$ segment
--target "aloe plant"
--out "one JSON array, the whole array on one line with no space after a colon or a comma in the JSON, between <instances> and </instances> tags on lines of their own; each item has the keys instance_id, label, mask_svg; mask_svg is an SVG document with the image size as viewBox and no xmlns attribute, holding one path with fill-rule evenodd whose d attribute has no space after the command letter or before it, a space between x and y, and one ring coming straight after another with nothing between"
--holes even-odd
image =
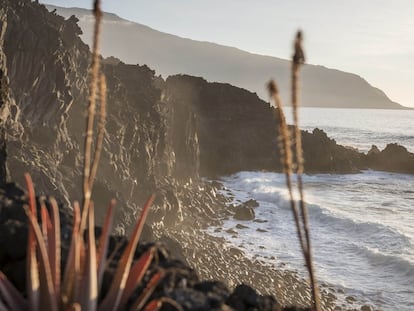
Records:
<instances>
[{"instance_id":1,"label":"aloe plant","mask_svg":"<svg viewBox=\"0 0 414 311\"><path fill-rule=\"evenodd\" d=\"M55 200L50 199L50 214L43 201L40 205L40 222L38 218L34 187L30 175L25 174L29 199L29 205L25 207L29 222L27 264L27 299L14 287L4 274L0 270L0 311L41 310L49 311L66 310L98 311L115 310L125 310L128 302L132 306L129 310L158 310L166 299L161 299L149 302L148 299L166 273L162 269L154 274L146 286L134 301L129 301L142 281L155 255L156 249L153 247L146 251L138 260L134 261L133 257L147 216L155 196L150 197L144 206L116 269L111 286L103 299L97 300L101 295L101 290L104 270L107 265L107 256L109 240L114 212L115 202L111 202L106 214L98 244L95 236L94 211L93 201L89 204L88 211L82 214L86 217L85 223L87 224L86 235L80 234L81 224L79 204L75 203L73 207L73 219L72 238L65 268L61 269L60 258L61 250L60 223L58 205ZM62 283L60 277L64 270Z\"/></svg>"}]
</instances>

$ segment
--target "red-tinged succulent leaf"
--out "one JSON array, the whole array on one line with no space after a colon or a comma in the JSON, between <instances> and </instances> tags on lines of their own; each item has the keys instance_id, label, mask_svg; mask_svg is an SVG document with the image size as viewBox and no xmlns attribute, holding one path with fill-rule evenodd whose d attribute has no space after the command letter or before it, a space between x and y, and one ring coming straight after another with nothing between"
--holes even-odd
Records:
<instances>
[{"instance_id":1,"label":"red-tinged succulent leaf","mask_svg":"<svg viewBox=\"0 0 414 311\"><path fill-rule=\"evenodd\" d=\"M37 264L36 253L36 241L34 235L33 230L31 226L29 226L28 231L28 236L26 270L26 286L29 303L33 311L37 311L39 306L39 294L40 288L39 273ZM35 193L33 183L30 175L26 173L25 178L28 194L29 204L29 208L33 216L37 220L37 215Z\"/></svg>"},{"instance_id":2,"label":"red-tinged succulent leaf","mask_svg":"<svg viewBox=\"0 0 414 311\"><path fill-rule=\"evenodd\" d=\"M51 230L49 234L49 245L48 243L49 251L49 255L52 274L53 279L57 297L61 296L60 295L61 268L61 241L60 220L58 204L54 198L50 198L51 210Z\"/></svg>"},{"instance_id":3,"label":"red-tinged succulent leaf","mask_svg":"<svg viewBox=\"0 0 414 311\"><path fill-rule=\"evenodd\" d=\"M101 234L99 241L98 258L98 290L100 290L102 285L104 270L105 270L108 247L112 224L114 213L113 213L116 202L115 200L111 200L111 202L106 213L104 222Z\"/></svg>"},{"instance_id":4,"label":"red-tinged succulent leaf","mask_svg":"<svg viewBox=\"0 0 414 311\"><path fill-rule=\"evenodd\" d=\"M79 239L80 213L80 208L78 202L75 202L73 206L73 223L72 238L69 252L65 269L63 283L62 281L61 295L64 306L69 306L73 298L76 293L76 289L74 285L78 277L79 271L79 254L78 256L79 247L77 246Z\"/></svg>"},{"instance_id":5,"label":"red-tinged succulent leaf","mask_svg":"<svg viewBox=\"0 0 414 311\"><path fill-rule=\"evenodd\" d=\"M0 270L0 299L1 297L0 302L3 301L10 307L8 308L7 309L4 305L5 310L12 309L18 311L23 311L27 310L27 303L19 292L7 278ZM2 310L1 306L0 310Z\"/></svg>"},{"instance_id":6,"label":"red-tinged succulent leaf","mask_svg":"<svg viewBox=\"0 0 414 311\"><path fill-rule=\"evenodd\" d=\"M45 204L44 200L41 199L41 227L43 235L43 238L46 244L47 246L48 244L48 231L50 230L51 226L50 218Z\"/></svg>"},{"instance_id":7,"label":"red-tinged succulent leaf","mask_svg":"<svg viewBox=\"0 0 414 311\"><path fill-rule=\"evenodd\" d=\"M131 266L133 258L143 227L151 205L154 200L154 195L152 195L147 201L143 208L140 216L135 227L131 236L128 244L118 264L118 267L113 280L109 291L104 300L99 307L99 311L111 311L117 309L120 301L123 294Z\"/></svg>"},{"instance_id":8,"label":"red-tinged succulent leaf","mask_svg":"<svg viewBox=\"0 0 414 311\"><path fill-rule=\"evenodd\" d=\"M46 247L38 221L30 211L29 209L26 209L27 214L37 242L37 248L39 255L39 272L40 288L39 303L43 310L57 311L58 307L57 298L55 294L49 260Z\"/></svg>"},{"instance_id":9,"label":"red-tinged succulent leaf","mask_svg":"<svg viewBox=\"0 0 414 311\"><path fill-rule=\"evenodd\" d=\"M174 308L178 311L184 311L184 309L181 305L171 298L167 297L163 297L158 300L164 304L162 305L167 305L167 304Z\"/></svg>"},{"instance_id":10,"label":"red-tinged succulent leaf","mask_svg":"<svg viewBox=\"0 0 414 311\"><path fill-rule=\"evenodd\" d=\"M92 201L89 206L88 223L88 239L87 252L85 257L85 261L84 276L82 284L83 288L81 295L81 299L80 304L82 310L91 310L95 311L97 306L98 297L97 278L97 263L96 248L94 217L94 206Z\"/></svg>"},{"instance_id":11,"label":"red-tinged succulent leaf","mask_svg":"<svg viewBox=\"0 0 414 311\"><path fill-rule=\"evenodd\" d=\"M29 206L31 211L37 220L36 202L35 193L35 192L32 180L30 174L27 173L23 176L25 176L25 179L28 193L29 199Z\"/></svg>"},{"instance_id":12,"label":"red-tinged succulent leaf","mask_svg":"<svg viewBox=\"0 0 414 311\"><path fill-rule=\"evenodd\" d=\"M141 282L145 274L153 259L156 250L153 246L143 254L133 265L130 271L126 284L124 293L123 293L119 307L119 309L123 309L129 299L137 287Z\"/></svg>"},{"instance_id":13,"label":"red-tinged succulent leaf","mask_svg":"<svg viewBox=\"0 0 414 311\"><path fill-rule=\"evenodd\" d=\"M162 301L158 300L154 300L150 302L149 302L145 308L144 311L158 311L162 306Z\"/></svg>"},{"instance_id":14,"label":"red-tinged succulent leaf","mask_svg":"<svg viewBox=\"0 0 414 311\"><path fill-rule=\"evenodd\" d=\"M153 276L152 277L145 288L140 295L133 305L130 310L133 311L138 311L142 310L146 303L149 298L159 283L164 277L165 276L165 272L164 270L160 270Z\"/></svg>"}]
</instances>

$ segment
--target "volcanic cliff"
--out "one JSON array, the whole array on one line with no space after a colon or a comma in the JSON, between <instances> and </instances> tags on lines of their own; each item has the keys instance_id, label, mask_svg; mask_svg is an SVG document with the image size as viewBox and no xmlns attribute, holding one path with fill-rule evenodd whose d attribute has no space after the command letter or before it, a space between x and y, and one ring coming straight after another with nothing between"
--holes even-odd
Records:
<instances>
[{"instance_id":1,"label":"volcanic cliff","mask_svg":"<svg viewBox=\"0 0 414 311\"><path fill-rule=\"evenodd\" d=\"M277 120L274 108L249 91L222 83L210 83L201 78L184 75L172 76L165 81L146 66L124 64L115 58L103 59L103 69L108 81L108 118L102 163L98 174L95 200L98 205L105 205L110 198L115 197L130 211L134 212L138 205L149 193L157 192L159 210L154 211L154 221L163 221L165 217L175 217L175 213L165 213L164 209L182 214L182 208L176 196L179 185L191 185L200 176L218 176L244 170L280 170L277 136ZM85 106L86 108L88 69L90 51L80 38L81 31L74 16L67 19L50 12L43 6L29 1L2 1L2 100L2 130L8 141L2 140L4 162L10 180L22 182L23 172L31 172L39 191L55 195L67 203L81 197L79 185L81 175ZM412 156L405 150L399 150L398 160L405 156L404 165L393 163L392 148L388 148L381 158L371 153L367 156L354 150L338 145L321 130L314 130L313 133L302 132L307 172L352 172L366 168L370 168L409 172Z\"/></svg>"},{"instance_id":2,"label":"volcanic cliff","mask_svg":"<svg viewBox=\"0 0 414 311\"><path fill-rule=\"evenodd\" d=\"M238 250L227 250L222 241L210 240L199 229L219 220L230 213L225 207L225 200L217 193L217 187L201 180L203 176L218 176L244 170L280 170L280 162L278 158L277 121L275 110L253 93L227 84L208 82L202 78L180 75L163 80L145 65L128 65L114 58L103 59L102 67L108 81L108 116L103 154L94 191L94 198L99 223L110 198L116 198L119 206L117 219L118 231L127 231L141 205L151 192L158 196L148 220L155 232L148 229L147 236L154 234L159 237L166 233L180 240L183 248L179 255L184 255L203 278L221 278L234 285L241 282L256 283L262 292L268 292L267 284L273 279L259 267L246 274L239 266L243 266L246 272L251 265ZM82 158L87 96L88 66L91 56L89 48L79 37L81 33L76 17L64 18L48 11L44 6L29 0L0 0L0 111L0 182L15 181L23 185L23 174L28 171L32 176L38 193L53 195L66 205L81 197ZM339 145L319 129L311 133L303 132L307 172L352 172L369 167L404 172L413 167L413 155L398 147L392 147L365 155ZM279 294L282 302L291 302L295 293L287 291ZM398 153L398 159L405 159L404 166L397 165L393 159L394 152ZM298 301L303 303L307 301L306 295Z\"/></svg>"}]
</instances>

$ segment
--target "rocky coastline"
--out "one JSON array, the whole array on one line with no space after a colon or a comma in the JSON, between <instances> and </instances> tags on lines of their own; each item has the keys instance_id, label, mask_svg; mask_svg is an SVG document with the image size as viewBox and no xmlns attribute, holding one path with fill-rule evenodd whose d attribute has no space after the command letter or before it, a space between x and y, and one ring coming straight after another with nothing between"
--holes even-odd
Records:
<instances>
[{"instance_id":1,"label":"rocky coastline","mask_svg":"<svg viewBox=\"0 0 414 311\"><path fill-rule=\"evenodd\" d=\"M218 194L219 186L203 181L205 177L212 178L245 170L280 171L277 126L278 122L274 109L255 94L228 84L207 82L202 78L180 75L163 79L145 65L127 65L111 57L103 61L103 70L108 79L108 118L103 157L98 175L93 199L96 206L104 207L114 197L118 202L116 235L128 232L142 201L151 193L157 194L149 219L146 234L147 240L164 240L177 257L186 261L197 273L185 266L186 275L174 280L175 288L183 295L171 297L191 302L195 293L185 289L198 287L204 296L205 310L224 310L224 303L236 310L247 310L250 306L262 310L274 310L282 305L305 306L309 296L305 283L292 273L285 273L250 260L239 250L226 248L222 241L207 235L203 230L236 212L226 207L226 199ZM24 192L9 182L23 183L23 173L30 172L39 195L52 195L62 202L62 214L74 200L81 198L82 144L87 93L87 74L90 50L79 38L80 31L75 17L66 19L48 11L43 5L27 0L0 0L0 180L2 185L0 215L0 269L8 274L18 284L24 284L23 280L25 225L24 214L20 208L25 201ZM302 132L307 173L352 173L364 169L372 169L414 174L414 155L401 146L391 144L381 151L374 147L367 155L339 145L321 130L316 129L312 132ZM246 292L252 293L253 288L235 287L242 283L253 285L259 294L240 307ZM328 291L323 298L327 310L334 309L334 299ZM103 210L97 209L97 223L102 222ZM204 283L200 280L220 280L225 283ZM21 242L19 249L9 243L17 239ZM275 294L277 300L266 295ZM194 310L189 304L185 310Z\"/></svg>"}]
</instances>

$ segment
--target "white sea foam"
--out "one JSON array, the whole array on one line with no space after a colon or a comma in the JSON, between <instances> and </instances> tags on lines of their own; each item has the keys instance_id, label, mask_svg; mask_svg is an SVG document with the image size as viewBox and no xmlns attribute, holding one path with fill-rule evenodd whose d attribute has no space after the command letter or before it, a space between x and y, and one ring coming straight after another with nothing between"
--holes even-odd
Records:
<instances>
[{"instance_id":1,"label":"white sea foam","mask_svg":"<svg viewBox=\"0 0 414 311\"><path fill-rule=\"evenodd\" d=\"M317 272L322 281L346 290L346 294L356 295L384 310L414 311L414 175L366 171L359 174L341 175L321 174L304 176L306 199L309 209L313 246ZM265 222L242 222L249 228L239 230L237 235L222 233L231 243L244 248L253 255L258 255L264 258L276 257L278 262L289 262L288 268L297 270L305 274L302 257L298 244L283 173L241 172L223 179L223 184L235 194L235 203L252 198L256 199L260 205L256 210L256 219L268 220ZM234 228L239 221L229 220L224 224L225 229Z\"/></svg>"}]
</instances>

